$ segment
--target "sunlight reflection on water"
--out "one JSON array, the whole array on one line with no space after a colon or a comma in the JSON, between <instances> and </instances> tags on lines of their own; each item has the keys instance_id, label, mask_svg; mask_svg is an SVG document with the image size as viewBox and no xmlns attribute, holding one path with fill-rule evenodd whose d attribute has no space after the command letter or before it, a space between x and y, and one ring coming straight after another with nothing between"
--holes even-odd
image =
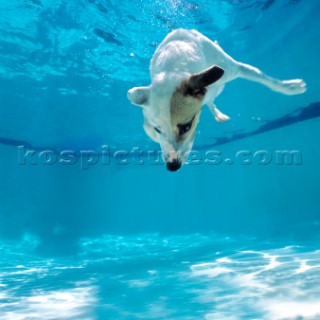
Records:
<instances>
[{"instance_id":1,"label":"sunlight reflection on water","mask_svg":"<svg viewBox=\"0 0 320 320\"><path fill-rule=\"evenodd\" d=\"M265 244L262 251L252 239L233 239L226 237L194 235L174 237L162 237L156 234L124 237L107 236L96 239L82 239L82 252L71 258L55 258L45 259L34 255L32 250L27 250L20 245L6 244L1 245L2 256L0 278L0 320L55 319L193 319L219 320L250 319L282 320L287 319L320 319L320 262L319 251L297 246L279 247L275 249L275 245Z\"/></svg>"}]
</instances>

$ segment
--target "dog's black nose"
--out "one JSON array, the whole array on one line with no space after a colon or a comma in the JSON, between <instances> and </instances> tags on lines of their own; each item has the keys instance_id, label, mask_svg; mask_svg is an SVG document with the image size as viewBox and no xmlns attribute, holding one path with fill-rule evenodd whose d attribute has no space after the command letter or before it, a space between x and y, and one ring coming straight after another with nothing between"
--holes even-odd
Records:
<instances>
[{"instance_id":1,"label":"dog's black nose","mask_svg":"<svg viewBox=\"0 0 320 320\"><path fill-rule=\"evenodd\" d=\"M181 162L179 160L175 159L171 162L169 162L165 165L167 165L167 169L170 171L176 171L180 169L181 167Z\"/></svg>"}]
</instances>

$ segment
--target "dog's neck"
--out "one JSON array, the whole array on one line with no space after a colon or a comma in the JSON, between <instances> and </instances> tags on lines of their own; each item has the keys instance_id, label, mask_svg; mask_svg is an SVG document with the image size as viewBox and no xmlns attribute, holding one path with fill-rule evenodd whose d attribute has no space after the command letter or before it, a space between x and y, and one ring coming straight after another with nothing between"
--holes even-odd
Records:
<instances>
[{"instance_id":1,"label":"dog's neck","mask_svg":"<svg viewBox=\"0 0 320 320\"><path fill-rule=\"evenodd\" d=\"M152 79L152 83L155 88L159 86L159 89L169 89L173 91L186 79L190 76L190 73L186 72L178 72L175 70L171 71L173 72L162 72L155 74L153 78Z\"/></svg>"}]
</instances>

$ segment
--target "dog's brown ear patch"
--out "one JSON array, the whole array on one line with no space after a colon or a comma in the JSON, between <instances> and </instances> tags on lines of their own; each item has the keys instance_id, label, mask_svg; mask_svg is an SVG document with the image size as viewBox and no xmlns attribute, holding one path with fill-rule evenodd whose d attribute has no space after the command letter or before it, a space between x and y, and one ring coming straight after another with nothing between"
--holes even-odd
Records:
<instances>
[{"instance_id":1,"label":"dog's brown ear patch","mask_svg":"<svg viewBox=\"0 0 320 320\"><path fill-rule=\"evenodd\" d=\"M188 81L188 85L196 92L197 91L201 91L208 86L219 80L223 75L225 71L221 68L217 66L212 66L198 73L191 75Z\"/></svg>"}]
</instances>

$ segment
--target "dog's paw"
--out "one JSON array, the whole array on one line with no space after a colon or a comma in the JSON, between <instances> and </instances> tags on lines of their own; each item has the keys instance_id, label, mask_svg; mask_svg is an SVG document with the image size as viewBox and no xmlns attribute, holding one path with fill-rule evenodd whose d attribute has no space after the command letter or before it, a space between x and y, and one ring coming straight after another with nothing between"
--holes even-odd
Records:
<instances>
[{"instance_id":1,"label":"dog's paw","mask_svg":"<svg viewBox=\"0 0 320 320\"><path fill-rule=\"evenodd\" d=\"M292 95L301 94L305 92L306 92L307 88L306 82L301 79L295 79L293 80L288 80L282 81L281 86L281 92L288 95Z\"/></svg>"},{"instance_id":2,"label":"dog's paw","mask_svg":"<svg viewBox=\"0 0 320 320\"><path fill-rule=\"evenodd\" d=\"M225 114L224 114L218 109L214 103L211 102L207 104L216 121L220 123L226 122L226 121L230 120L230 117Z\"/></svg>"},{"instance_id":3,"label":"dog's paw","mask_svg":"<svg viewBox=\"0 0 320 320\"><path fill-rule=\"evenodd\" d=\"M220 111L217 109L215 109L214 116L215 120L218 122L222 123L227 121L230 120L230 117L225 114L224 114Z\"/></svg>"}]
</instances>

